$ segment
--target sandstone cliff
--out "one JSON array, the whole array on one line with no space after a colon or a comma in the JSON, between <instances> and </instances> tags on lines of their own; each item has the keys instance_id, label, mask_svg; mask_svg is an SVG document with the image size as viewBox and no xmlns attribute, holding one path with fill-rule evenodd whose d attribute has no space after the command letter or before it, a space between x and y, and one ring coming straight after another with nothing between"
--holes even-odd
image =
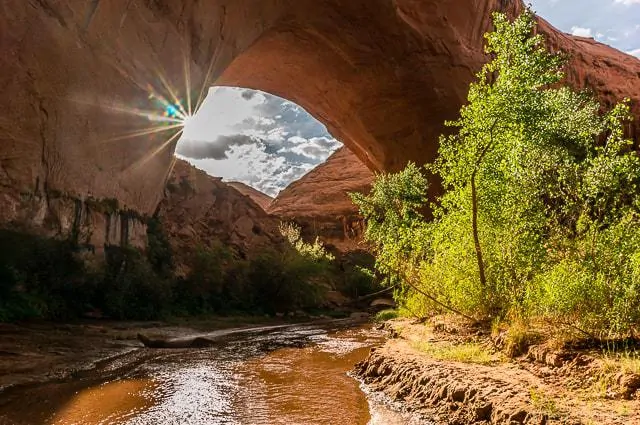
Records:
<instances>
[{"instance_id":1,"label":"sandstone cliff","mask_svg":"<svg viewBox=\"0 0 640 425\"><path fill-rule=\"evenodd\" d=\"M32 193L22 193L14 204L0 204L4 208L9 207L10 217L8 229L48 237L75 241L82 249L101 255L105 246L132 246L138 248L146 248L147 240L146 218L134 210L122 209L117 199L98 199L91 197L80 198L74 195L53 190Z\"/></svg>"},{"instance_id":2,"label":"sandstone cliff","mask_svg":"<svg viewBox=\"0 0 640 425\"><path fill-rule=\"evenodd\" d=\"M243 183L239 182L228 182L227 185L233 188L242 194L248 197L257 204L264 210L267 211L273 199L272 197L258 190Z\"/></svg>"},{"instance_id":3,"label":"sandstone cliff","mask_svg":"<svg viewBox=\"0 0 640 425\"><path fill-rule=\"evenodd\" d=\"M195 250L200 246L210 246L218 241L237 252L241 257L249 257L258 253L265 249L277 247L283 240L278 230L279 220L268 215L262 208L249 198L225 183L220 178L212 177L182 160L177 158L165 188L165 195L158 208L157 215L168 237L178 269L178 274L184 274L184 268Z\"/></svg>"},{"instance_id":4,"label":"sandstone cliff","mask_svg":"<svg viewBox=\"0 0 640 425\"><path fill-rule=\"evenodd\" d=\"M321 164L297 181L292 183L277 196L268 208L268 212L283 219L297 222L302 228L304 238L311 241L317 236L327 244L333 245L342 252L364 249L361 240L363 224L357 209L348 196L348 192L365 192L369 190L374 174L351 152L347 148L343 147L330 156L325 163Z\"/></svg>"},{"instance_id":5,"label":"sandstone cliff","mask_svg":"<svg viewBox=\"0 0 640 425\"><path fill-rule=\"evenodd\" d=\"M161 128L159 118L170 103L180 101L186 110L194 109L207 86L216 83L261 89L297 102L321 121L371 169L391 171L401 168L409 160L421 162L433 159L444 120L455 118L466 96L468 84L486 59L482 48L484 32L490 29L490 13L499 9L513 15L523 8L519 0L459 0L444 2L436 0L182 0L95 0L80 2L5 0L0 6L0 86L4 97L0 105L0 220L3 224L21 222L26 209L38 208L22 201L24 196L40 200L52 191L66 193L75 199L117 199L121 208L151 215L160 200L177 138L168 122ZM591 88L606 104L630 96L635 116L640 117L640 60L592 40L568 36L542 21L540 28L553 47L569 53L568 80L573 86ZM637 138L640 119L627 130Z\"/></svg>"}]
</instances>

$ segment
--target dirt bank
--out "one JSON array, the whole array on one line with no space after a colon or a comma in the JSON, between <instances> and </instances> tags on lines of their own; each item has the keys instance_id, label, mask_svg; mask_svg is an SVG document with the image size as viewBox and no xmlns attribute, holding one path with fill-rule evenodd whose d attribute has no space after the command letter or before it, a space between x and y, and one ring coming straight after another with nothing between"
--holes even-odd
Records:
<instances>
[{"instance_id":1,"label":"dirt bank","mask_svg":"<svg viewBox=\"0 0 640 425\"><path fill-rule=\"evenodd\" d=\"M432 418L439 424L611 424L640 424L639 382L633 382L639 376L626 370L623 364L613 364L595 350L552 350L543 346L531 346L524 355L514 359L507 358L481 333L448 332L433 326L411 324L405 320L391 323L392 334L396 336L381 347L373 349L369 357L356 366L355 374L372 390L382 392L417 415Z\"/></svg>"}]
</instances>

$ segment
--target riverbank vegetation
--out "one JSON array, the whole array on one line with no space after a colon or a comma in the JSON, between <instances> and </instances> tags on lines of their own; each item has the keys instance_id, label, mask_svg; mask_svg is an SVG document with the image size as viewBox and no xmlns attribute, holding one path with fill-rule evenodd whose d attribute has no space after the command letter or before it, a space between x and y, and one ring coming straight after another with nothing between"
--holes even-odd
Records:
<instances>
[{"instance_id":1,"label":"riverbank vegetation","mask_svg":"<svg viewBox=\"0 0 640 425\"><path fill-rule=\"evenodd\" d=\"M563 85L565 56L547 51L542 35L536 35L534 15L527 11L511 23L504 14L494 14L495 31L486 35L486 51L492 58L470 86L467 104L461 108L460 118L447 124L455 133L441 137L438 159L424 168L411 164L398 173L378 175L369 194L351 194L367 221L366 238L376 250L378 271L388 277L388 284L399 284L395 294L404 312L421 318L445 312L465 317L471 322L515 325L527 329L541 322L547 329L573 331L589 339L635 338L640 322L640 159L631 141L624 137L623 127L630 117L626 101L605 109L587 92L577 92ZM441 183L444 192L437 199L427 200L427 185ZM424 218L427 210L433 219Z\"/></svg>"},{"instance_id":2,"label":"riverbank vegetation","mask_svg":"<svg viewBox=\"0 0 640 425\"><path fill-rule=\"evenodd\" d=\"M153 219L148 222L148 245L146 250L115 246L105 247L104 260L89 254L70 240L59 240L6 230L0 230L0 322L39 318L57 320L67 320L89 315L117 319L149 320L158 318L233 314L271 315L303 310L320 311L325 307L327 290L339 290L348 295L354 288L369 287L375 292L373 276L351 265L345 270L319 241L308 243L303 241L296 226L288 224L282 226L283 244L250 256L242 257L230 247L214 240L207 246L197 246L189 257L187 273L177 273L170 244L159 221Z\"/></svg>"}]
</instances>

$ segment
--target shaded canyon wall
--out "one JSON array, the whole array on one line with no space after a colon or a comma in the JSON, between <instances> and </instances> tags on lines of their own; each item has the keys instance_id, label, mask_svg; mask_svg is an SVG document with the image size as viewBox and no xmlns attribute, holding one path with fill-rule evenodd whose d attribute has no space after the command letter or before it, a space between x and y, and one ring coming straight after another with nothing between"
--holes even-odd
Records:
<instances>
[{"instance_id":1,"label":"shaded canyon wall","mask_svg":"<svg viewBox=\"0 0 640 425\"><path fill-rule=\"evenodd\" d=\"M523 7L519 0L458 0L445 2L434 0L288 0L96 0L77 2L54 0L4 0L0 6L0 87L4 96L0 106L0 224L40 226L44 200L59 192L77 201L117 199L120 211L135 211L142 216L152 214L161 200L177 137L175 123L158 121L168 102L182 101L185 109L193 109L209 85L216 83L261 89L297 102L322 122L372 170L399 170L409 160L423 162L433 158L444 120L454 118L465 98L469 83L486 58L482 50L483 33L490 28L490 12L500 9L514 15ZM574 86L591 88L607 105L626 96L633 98L635 116L640 116L640 60L594 41L562 34L542 20L540 28L554 48L565 50L572 56L567 78ZM59 215L60 229L75 221L79 210L61 206L58 213L45 201L50 216ZM100 242L96 231L93 244L110 243L106 231ZM637 137L639 120L627 130ZM102 221L94 227L108 229Z\"/></svg>"},{"instance_id":2,"label":"shaded canyon wall","mask_svg":"<svg viewBox=\"0 0 640 425\"><path fill-rule=\"evenodd\" d=\"M156 214L167 236L172 249L177 275L186 275L195 253L198 249L211 247L217 243L232 250L242 258L251 258L270 249L285 243L279 231L280 220L269 215L252 199L216 177L212 177L183 160L177 159L166 185L164 199L160 202Z\"/></svg>"}]
</instances>

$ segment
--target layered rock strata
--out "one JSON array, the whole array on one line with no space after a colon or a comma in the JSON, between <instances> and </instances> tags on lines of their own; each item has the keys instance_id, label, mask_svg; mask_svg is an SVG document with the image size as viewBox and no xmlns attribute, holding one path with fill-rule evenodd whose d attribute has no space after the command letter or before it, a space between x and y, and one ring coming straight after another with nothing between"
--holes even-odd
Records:
<instances>
[{"instance_id":1,"label":"layered rock strata","mask_svg":"<svg viewBox=\"0 0 640 425\"><path fill-rule=\"evenodd\" d=\"M407 408L440 424L454 425L485 424L529 424L542 425L561 422L550 421L548 416L532 408L529 397L531 387L536 380L532 374L528 382L524 372L515 373L511 380L497 375L494 367L430 360L409 350L399 351L397 346L386 346L378 349L374 349L366 360L356 365L355 373L372 391L381 391L393 400L402 402Z\"/></svg>"}]
</instances>

